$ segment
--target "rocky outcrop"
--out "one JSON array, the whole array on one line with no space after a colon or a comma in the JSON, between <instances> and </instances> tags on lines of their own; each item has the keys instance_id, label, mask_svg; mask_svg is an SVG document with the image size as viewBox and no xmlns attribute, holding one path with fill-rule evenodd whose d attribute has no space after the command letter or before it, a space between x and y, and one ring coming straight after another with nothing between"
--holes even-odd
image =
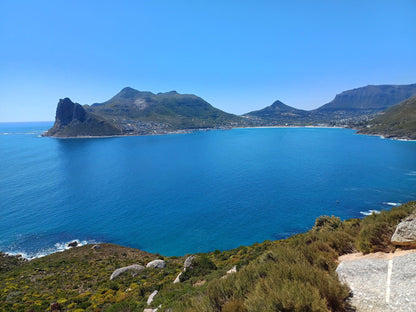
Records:
<instances>
[{"instance_id":1,"label":"rocky outcrop","mask_svg":"<svg viewBox=\"0 0 416 312\"><path fill-rule=\"evenodd\" d=\"M148 305L150 305L153 301L154 297L158 294L158 291L156 290L148 297L147 304Z\"/></svg>"},{"instance_id":2,"label":"rocky outcrop","mask_svg":"<svg viewBox=\"0 0 416 312\"><path fill-rule=\"evenodd\" d=\"M192 255L188 257L187 257L184 263L184 270L188 269L186 268L191 268L192 266L192 261L196 258L194 257L196 256Z\"/></svg>"},{"instance_id":3,"label":"rocky outcrop","mask_svg":"<svg viewBox=\"0 0 416 312\"><path fill-rule=\"evenodd\" d=\"M180 277L183 273L183 271L181 271L177 276L174 281L173 283L175 284L180 282Z\"/></svg>"},{"instance_id":4,"label":"rocky outcrop","mask_svg":"<svg viewBox=\"0 0 416 312\"><path fill-rule=\"evenodd\" d=\"M142 266L137 264L134 264L132 265L120 268L115 270L110 277L110 280L112 280L116 278L120 275L126 272L131 272L131 273L134 277L137 273L138 272L144 269L146 269Z\"/></svg>"},{"instance_id":5,"label":"rocky outcrop","mask_svg":"<svg viewBox=\"0 0 416 312\"><path fill-rule=\"evenodd\" d=\"M193 255L189 256L188 256L184 262L184 267L183 271L178 274L173 283L179 283L180 281L180 277L183 273L184 272L188 269L192 268L192 263L195 258L195 256Z\"/></svg>"},{"instance_id":6,"label":"rocky outcrop","mask_svg":"<svg viewBox=\"0 0 416 312\"><path fill-rule=\"evenodd\" d=\"M77 241L73 241L69 243L68 242L67 247L77 247L78 246L78 242Z\"/></svg>"},{"instance_id":7,"label":"rocky outcrop","mask_svg":"<svg viewBox=\"0 0 416 312\"><path fill-rule=\"evenodd\" d=\"M336 270L341 281L347 284L351 290L352 296L349 300L351 304L355 307L357 312L391 312L395 311L410 312L416 311L416 291L415 287L416 279L416 253L412 253L399 256L389 255L393 258L359 258L355 260L342 261Z\"/></svg>"},{"instance_id":8,"label":"rocky outcrop","mask_svg":"<svg viewBox=\"0 0 416 312\"><path fill-rule=\"evenodd\" d=\"M122 134L122 131L112 123L98 116L87 112L80 104L72 102L69 98L64 98L59 101L56 112L55 122L52 128L48 130L45 136L62 137L96 136L114 135L118 135Z\"/></svg>"},{"instance_id":9,"label":"rocky outcrop","mask_svg":"<svg viewBox=\"0 0 416 312\"><path fill-rule=\"evenodd\" d=\"M227 274L232 274L237 272L237 266L233 266L230 270L227 271Z\"/></svg>"},{"instance_id":10,"label":"rocky outcrop","mask_svg":"<svg viewBox=\"0 0 416 312\"><path fill-rule=\"evenodd\" d=\"M150 262L146 265L146 268L165 268L166 266L166 262L164 260L156 259L158 260L154 260Z\"/></svg>"},{"instance_id":11,"label":"rocky outcrop","mask_svg":"<svg viewBox=\"0 0 416 312\"><path fill-rule=\"evenodd\" d=\"M416 214L414 214L399 223L391 239L392 244L400 246L412 247L416 247Z\"/></svg>"}]
</instances>

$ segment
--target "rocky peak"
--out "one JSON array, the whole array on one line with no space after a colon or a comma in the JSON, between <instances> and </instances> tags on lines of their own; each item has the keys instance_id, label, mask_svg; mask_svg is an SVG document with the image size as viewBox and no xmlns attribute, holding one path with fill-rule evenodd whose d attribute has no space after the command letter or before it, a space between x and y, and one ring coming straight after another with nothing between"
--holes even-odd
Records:
<instances>
[{"instance_id":1,"label":"rocky peak","mask_svg":"<svg viewBox=\"0 0 416 312\"><path fill-rule=\"evenodd\" d=\"M85 121L87 114L85 110L81 105L77 103L73 103L69 98L64 98L59 101L56 112L56 122L61 126L65 126L72 122L73 120L77 120L81 122Z\"/></svg>"}]
</instances>

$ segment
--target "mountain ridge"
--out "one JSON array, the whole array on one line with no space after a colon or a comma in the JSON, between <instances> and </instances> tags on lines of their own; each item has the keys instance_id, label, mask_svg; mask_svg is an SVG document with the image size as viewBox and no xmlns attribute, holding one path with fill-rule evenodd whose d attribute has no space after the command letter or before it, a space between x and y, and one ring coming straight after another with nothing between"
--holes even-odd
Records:
<instances>
[{"instance_id":1,"label":"mountain ridge","mask_svg":"<svg viewBox=\"0 0 416 312\"><path fill-rule=\"evenodd\" d=\"M402 102L387 109L382 114L367 122L365 126L358 131L359 134L363 134L380 135L387 138L394 138L416 140L416 95L407 99Z\"/></svg>"},{"instance_id":2,"label":"mountain ridge","mask_svg":"<svg viewBox=\"0 0 416 312\"><path fill-rule=\"evenodd\" d=\"M148 91L139 91L127 86L107 101L90 105L73 104L80 110L84 110L88 118L81 120L72 114L70 122L62 123L62 119L66 119L61 101L58 104L55 125L44 135L60 137L94 136L107 135L132 135L165 134L180 131L192 131L199 129L231 128L243 124L243 117L227 113L213 106L198 96L191 94L180 94L175 91L154 94Z\"/></svg>"},{"instance_id":3,"label":"mountain ridge","mask_svg":"<svg viewBox=\"0 0 416 312\"><path fill-rule=\"evenodd\" d=\"M130 135L166 134L176 132L187 132L199 129L211 129L262 126L330 126L357 127L378 115L387 108L391 107L416 94L416 84L407 85L371 85L344 91L336 95L332 101L313 110L304 110L295 108L277 100L269 106L239 116L222 111L194 94L181 94L175 91L161 92L156 94L149 91L139 91L127 86L107 101L90 105L75 105L79 115L72 113L70 122L62 123L68 116L58 116L58 112L65 112L63 108L57 110L55 125L44 135L57 137L84 136ZM80 115L85 114L85 119L79 119Z\"/></svg>"}]
</instances>

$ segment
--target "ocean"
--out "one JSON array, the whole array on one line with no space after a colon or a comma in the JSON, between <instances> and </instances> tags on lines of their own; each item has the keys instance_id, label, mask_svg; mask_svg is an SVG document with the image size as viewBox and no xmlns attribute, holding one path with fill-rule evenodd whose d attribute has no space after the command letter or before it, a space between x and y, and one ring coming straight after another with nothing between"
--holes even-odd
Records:
<instances>
[{"instance_id":1,"label":"ocean","mask_svg":"<svg viewBox=\"0 0 416 312\"><path fill-rule=\"evenodd\" d=\"M361 217L372 212L390 208L416 198L416 142L397 141L371 136L356 135L354 130L329 128L274 128L222 130L169 135L78 139L58 139L39 136L51 126L52 122L34 123L0 123L0 251L31 258L66 249L67 243L77 239L81 244L100 242L114 243L168 256L230 249L267 240L281 239L312 228L316 218L322 215L335 215L343 219Z\"/></svg>"}]
</instances>

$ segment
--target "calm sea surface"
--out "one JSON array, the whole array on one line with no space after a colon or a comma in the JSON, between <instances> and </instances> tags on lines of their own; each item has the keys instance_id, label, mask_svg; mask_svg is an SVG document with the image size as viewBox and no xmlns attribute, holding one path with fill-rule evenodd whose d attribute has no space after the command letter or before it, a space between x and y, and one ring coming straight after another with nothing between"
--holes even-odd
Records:
<instances>
[{"instance_id":1,"label":"calm sea surface","mask_svg":"<svg viewBox=\"0 0 416 312\"><path fill-rule=\"evenodd\" d=\"M416 142L393 141L370 136L356 135L353 130L304 128L242 129L174 135L85 139L65 139L43 138L39 134L51 127L50 123L0 123L0 250L32 257L63 249L67 242L76 239L82 242L110 242L167 255L183 255L187 253L229 249L270 239L280 239L311 228L316 217L323 215L335 215L344 218L361 217L370 210L388 209L396 204L416 199Z\"/></svg>"}]
</instances>

